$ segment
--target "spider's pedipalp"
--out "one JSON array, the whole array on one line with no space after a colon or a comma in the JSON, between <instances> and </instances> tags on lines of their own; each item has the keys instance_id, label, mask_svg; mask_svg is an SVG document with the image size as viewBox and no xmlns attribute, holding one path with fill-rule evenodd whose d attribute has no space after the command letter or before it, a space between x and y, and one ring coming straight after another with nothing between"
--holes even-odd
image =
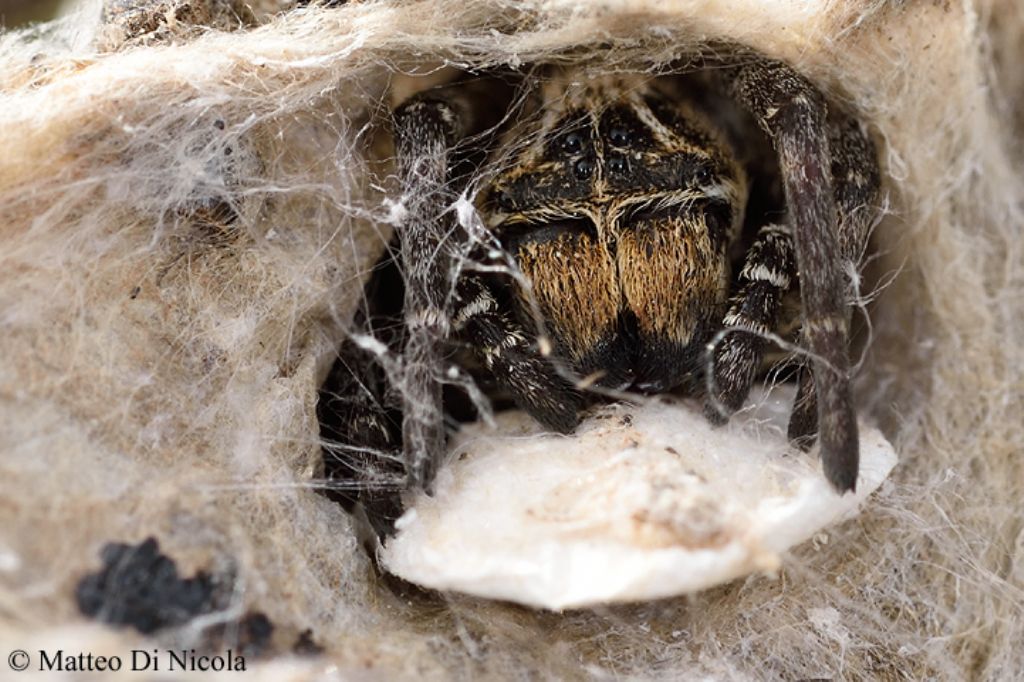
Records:
<instances>
[{"instance_id":1,"label":"spider's pedipalp","mask_svg":"<svg viewBox=\"0 0 1024 682\"><path fill-rule=\"evenodd\" d=\"M724 335L718 343L713 345L712 367L709 376L708 396L705 405L705 413L713 423L724 423L745 401L761 363L767 341L766 336L776 325L783 296L794 282L796 275L796 266L790 234L787 228L777 225L767 225L761 228L755 241L747 253L745 263L739 275L740 291L733 299L723 322L723 327L737 329Z\"/></svg>"},{"instance_id":2,"label":"spider's pedipalp","mask_svg":"<svg viewBox=\"0 0 1024 682\"><path fill-rule=\"evenodd\" d=\"M552 361L539 353L532 338L508 312L500 309L494 295L478 278L470 277L460 281L454 319L462 338L472 346L482 359L486 368L512 396L517 405L547 427L562 433L567 433L573 430L579 422L578 412L582 404L582 397L559 372Z\"/></svg>"}]
</instances>

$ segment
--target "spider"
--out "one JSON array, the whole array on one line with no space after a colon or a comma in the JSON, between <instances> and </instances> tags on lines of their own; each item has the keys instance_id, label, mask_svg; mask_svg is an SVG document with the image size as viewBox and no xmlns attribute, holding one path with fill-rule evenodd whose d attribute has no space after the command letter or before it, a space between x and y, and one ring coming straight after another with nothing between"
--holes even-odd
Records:
<instances>
[{"instance_id":1,"label":"spider","mask_svg":"<svg viewBox=\"0 0 1024 682\"><path fill-rule=\"evenodd\" d=\"M720 424L742 406L764 362L770 332L798 322L798 389L789 424L789 438L806 450L817 438L825 476L838 493L854 490L858 473L858 431L849 378L850 283L846 274L859 264L874 219L880 180L874 147L862 124L785 63L731 47L667 75L629 74L590 75L583 67L536 67L524 73L468 75L408 98L392 114L403 215L389 262L371 281L357 323L397 350L400 365L385 366L378 346L357 335L346 341L319 395L326 473L349 510L359 501L378 535L387 535L402 509L398 492L384 483L397 480L428 492L446 443L442 384L461 376L468 362L452 357L452 347L469 349L488 380L546 428L571 433L593 391L686 392L703 395L706 417ZM482 225L458 219L453 208L460 196L474 196Z\"/></svg>"}]
</instances>

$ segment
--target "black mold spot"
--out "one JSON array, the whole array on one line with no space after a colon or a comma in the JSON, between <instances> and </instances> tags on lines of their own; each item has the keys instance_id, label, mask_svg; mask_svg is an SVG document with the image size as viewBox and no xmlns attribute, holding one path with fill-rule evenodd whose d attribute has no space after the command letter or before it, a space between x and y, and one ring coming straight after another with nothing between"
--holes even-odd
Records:
<instances>
[{"instance_id":1,"label":"black mold spot","mask_svg":"<svg viewBox=\"0 0 1024 682\"><path fill-rule=\"evenodd\" d=\"M255 612L247 615L239 622L239 644L244 655L251 656L259 656L267 650L270 644L274 629L273 624L266 615L261 612Z\"/></svg>"},{"instance_id":2,"label":"black mold spot","mask_svg":"<svg viewBox=\"0 0 1024 682\"><path fill-rule=\"evenodd\" d=\"M300 633L292 648L292 652L297 655L304 656L318 656L324 652L324 648L314 640L312 630L307 629Z\"/></svg>"},{"instance_id":3,"label":"black mold spot","mask_svg":"<svg viewBox=\"0 0 1024 682\"><path fill-rule=\"evenodd\" d=\"M109 543L101 550L102 570L83 577L76 589L76 598L79 609L84 615L115 626L129 626L144 634L184 625L196 617L225 609L230 601L233 581L230 577L214 577L203 571L188 579L180 578L175 561L161 553L156 538L150 537L139 544ZM245 658L254 658L266 654L272 643L274 625L263 612L250 611L238 620L217 623L204 630L198 649L209 652L216 652L231 648Z\"/></svg>"},{"instance_id":4,"label":"black mold spot","mask_svg":"<svg viewBox=\"0 0 1024 682\"><path fill-rule=\"evenodd\" d=\"M160 553L156 539L151 537L137 546L119 543L109 543L102 549L101 556L104 566L99 572L86 575L76 587L76 598L79 609L85 615L108 624L130 626L144 635L164 628L181 625L199 615L211 612L218 607L216 596L217 588L216 581L203 571L188 579L179 577L175 561Z\"/></svg>"},{"instance_id":5,"label":"black mold spot","mask_svg":"<svg viewBox=\"0 0 1024 682\"><path fill-rule=\"evenodd\" d=\"M205 647L211 651L222 651L226 649L231 649L238 652L243 658L258 658L269 651L274 631L274 625L263 612L250 612L237 621L218 624L205 633Z\"/></svg>"}]
</instances>

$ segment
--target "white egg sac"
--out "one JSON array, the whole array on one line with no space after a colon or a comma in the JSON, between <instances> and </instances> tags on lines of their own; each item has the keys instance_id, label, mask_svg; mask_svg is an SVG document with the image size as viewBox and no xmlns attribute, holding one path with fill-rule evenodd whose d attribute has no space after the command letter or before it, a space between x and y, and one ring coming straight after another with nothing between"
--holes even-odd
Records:
<instances>
[{"instance_id":1,"label":"white egg sac","mask_svg":"<svg viewBox=\"0 0 1024 682\"><path fill-rule=\"evenodd\" d=\"M450 590L555 610L666 597L701 590L759 570L778 568L781 553L852 514L888 475L898 461L892 447L878 430L861 423L861 460L856 492L838 496L824 479L814 450L805 454L786 443L785 428L793 393L778 387L769 394L754 394L751 406L734 416L728 427L714 428L706 422L695 403L657 398L640 405L619 404L602 407L569 436L549 434L523 413L500 414L496 431L477 424L464 428L452 442L452 457L439 475L435 497L418 496L398 523L398 532L381 551L383 566L400 577L431 589Z\"/></svg>"}]
</instances>

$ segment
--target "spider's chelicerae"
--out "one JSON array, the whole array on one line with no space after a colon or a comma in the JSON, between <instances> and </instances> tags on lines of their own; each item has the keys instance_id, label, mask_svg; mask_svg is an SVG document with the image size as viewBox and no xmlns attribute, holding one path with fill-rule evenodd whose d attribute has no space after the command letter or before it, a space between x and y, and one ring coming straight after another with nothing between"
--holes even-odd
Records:
<instances>
[{"instance_id":1,"label":"spider's chelicerae","mask_svg":"<svg viewBox=\"0 0 1024 682\"><path fill-rule=\"evenodd\" d=\"M402 218L392 256L401 277L386 268L371 283L358 324L400 352L389 360L361 333L346 341L321 393L319 408L327 474L343 503L361 502L378 533L387 533L401 508L393 481L429 488L446 441L441 384L462 379L465 366L452 349L470 349L492 384L544 425L560 432L571 432L594 388L648 392L681 391L703 395L708 419L722 423L742 405L762 366L769 333L798 321L798 390L789 426L789 438L806 447L818 437L825 476L839 493L854 489L858 471L858 434L849 376L850 277L863 253L877 202L879 175L874 149L861 124L787 65L739 49L671 75L590 75L583 69L537 67L526 74L468 75L410 98L393 113ZM454 209L460 196L475 196L481 223Z\"/></svg>"}]
</instances>

